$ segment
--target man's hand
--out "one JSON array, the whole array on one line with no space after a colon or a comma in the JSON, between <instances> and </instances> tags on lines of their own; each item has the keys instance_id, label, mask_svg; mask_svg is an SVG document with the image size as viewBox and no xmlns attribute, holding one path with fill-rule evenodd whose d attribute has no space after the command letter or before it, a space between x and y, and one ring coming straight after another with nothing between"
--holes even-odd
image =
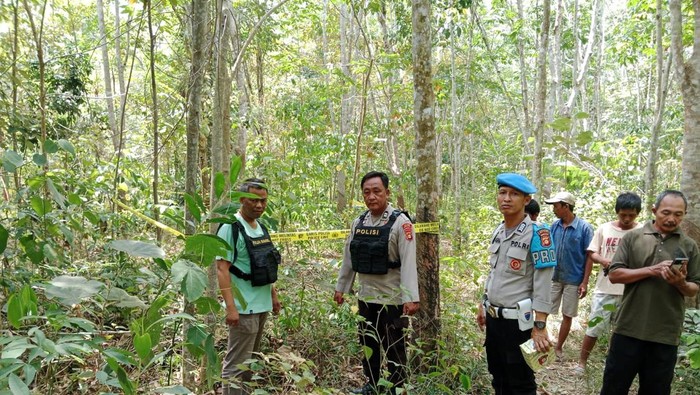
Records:
<instances>
[{"instance_id":1,"label":"man's hand","mask_svg":"<svg viewBox=\"0 0 700 395\"><path fill-rule=\"evenodd\" d=\"M531 339L533 340L535 347L538 352L548 352L552 344L549 338L548 333L546 328L540 329L533 327L531 334Z\"/></svg>"},{"instance_id":2,"label":"man's hand","mask_svg":"<svg viewBox=\"0 0 700 395\"><path fill-rule=\"evenodd\" d=\"M486 318L483 303L480 302L478 303L479 307L478 312L476 317L479 328L482 332L485 330L486 324Z\"/></svg>"},{"instance_id":3,"label":"man's hand","mask_svg":"<svg viewBox=\"0 0 700 395\"><path fill-rule=\"evenodd\" d=\"M403 304L403 315L413 316L411 315L413 315L418 311L420 307L420 303L418 302L408 302Z\"/></svg>"},{"instance_id":4,"label":"man's hand","mask_svg":"<svg viewBox=\"0 0 700 395\"><path fill-rule=\"evenodd\" d=\"M579 299L583 299L587 294L587 292L588 282L582 282L578 287L577 291Z\"/></svg>"},{"instance_id":5,"label":"man's hand","mask_svg":"<svg viewBox=\"0 0 700 395\"><path fill-rule=\"evenodd\" d=\"M686 281L687 271L687 265L683 264L679 269L676 269L671 266L671 261L663 261L669 263L662 272L662 278L668 283L672 285L677 287L681 287L685 285Z\"/></svg>"},{"instance_id":6,"label":"man's hand","mask_svg":"<svg viewBox=\"0 0 700 395\"><path fill-rule=\"evenodd\" d=\"M282 306L278 298L277 292L273 289L272 294L272 311L274 315L278 315L280 311Z\"/></svg>"},{"instance_id":7,"label":"man's hand","mask_svg":"<svg viewBox=\"0 0 700 395\"><path fill-rule=\"evenodd\" d=\"M238 326L239 322L239 314L235 306L231 309L232 308L227 308L226 323L229 326L233 327Z\"/></svg>"},{"instance_id":8,"label":"man's hand","mask_svg":"<svg viewBox=\"0 0 700 395\"><path fill-rule=\"evenodd\" d=\"M335 291L333 299L338 305L342 305L344 302L343 293L339 291Z\"/></svg>"}]
</instances>

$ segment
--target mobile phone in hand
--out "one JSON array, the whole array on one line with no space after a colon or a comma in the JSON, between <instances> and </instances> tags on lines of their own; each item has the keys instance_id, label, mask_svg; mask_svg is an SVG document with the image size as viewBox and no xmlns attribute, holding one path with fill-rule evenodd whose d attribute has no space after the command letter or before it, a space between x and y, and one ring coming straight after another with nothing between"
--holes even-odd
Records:
<instances>
[{"instance_id":1,"label":"mobile phone in hand","mask_svg":"<svg viewBox=\"0 0 700 395\"><path fill-rule=\"evenodd\" d=\"M676 270L680 271L681 268L684 263L687 264L688 260L688 258L684 257L678 257L680 258L675 258L672 262L671 267Z\"/></svg>"}]
</instances>

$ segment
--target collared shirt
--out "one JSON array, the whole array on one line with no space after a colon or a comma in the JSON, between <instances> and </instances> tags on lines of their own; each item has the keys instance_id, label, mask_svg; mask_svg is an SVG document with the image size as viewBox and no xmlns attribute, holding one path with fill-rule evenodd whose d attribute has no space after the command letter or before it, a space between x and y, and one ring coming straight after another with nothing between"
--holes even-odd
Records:
<instances>
[{"instance_id":1,"label":"collared shirt","mask_svg":"<svg viewBox=\"0 0 700 395\"><path fill-rule=\"evenodd\" d=\"M621 241L622 237L632 229L624 230L614 225L616 221L612 221L603 224L596 229L592 240L588 248L591 253L597 253L605 259L612 259ZM601 270L598 274L595 290L596 294L622 295L624 290L624 284L612 284L607 276ZM643 224L638 222L633 229L641 228Z\"/></svg>"},{"instance_id":2,"label":"collared shirt","mask_svg":"<svg viewBox=\"0 0 700 395\"><path fill-rule=\"evenodd\" d=\"M245 301L246 305L244 310L242 301L233 293L236 306L239 314L254 314L272 311L272 301L271 292L272 284L261 286L253 287L250 281L242 279L230 273L232 284L239 290ZM237 249L237 257L235 262L233 262L233 252L228 250L225 260L234 264L245 273L250 273L250 260L243 236L240 235L232 248ZM262 228L259 222L254 230L242 217L239 213L234 214L239 222L244 226L246 234L251 237L260 237L264 235ZM217 233L218 236L230 244L232 236L232 224L223 224Z\"/></svg>"},{"instance_id":3,"label":"collared shirt","mask_svg":"<svg viewBox=\"0 0 700 395\"><path fill-rule=\"evenodd\" d=\"M396 261L400 258L401 266L397 268L390 268L387 274L381 275L356 273L352 268L350 252L350 243L356 228L359 222L359 218L354 220L350 234L346 240L345 244L343 260L338 276L336 290L345 293L350 293L356 275L358 275L359 289L357 297L365 302L392 305L401 305L405 303L419 301L418 284L416 262L416 250L415 231L409 219L404 215L399 215L391 228L389 240L389 261ZM364 226L380 227L387 223L394 208L389 204L383 214L376 218L369 213L365 217Z\"/></svg>"},{"instance_id":4,"label":"collared shirt","mask_svg":"<svg viewBox=\"0 0 700 395\"><path fill-rule=\"evenodd\" d=\"M486 282L486 291L489 302L494 305L509 308L514 308L518 302L530 298L533 310L544 312L549 312L551 308L550 296L551 288L552 267L540 269L535 269L530 250L533 230L532 222L529 216L525 215L522 222L508 235L504 223L501 223L493 233L489 248L491 269Z\"/></svg>"},{"instance_id":5,"label":"collared shirt","mask_svg":"<svg viewBox=\"0 0 700 395\"><path fill-rule=\"evenodd\" d=\"M579 285L583 280L585 269L587 249L592 239L594 231L591 225L584 220L576 216L570 225L564 227L560 218L553 223L551 230L552 235L557 254L557 265L552 280L554 281L572 285Z\"/></svg>"},{"instance_id":6,"label":"collared shirt","mask_svg":"<svg viewBox=\"0 0 700 395\"><path fill-rule=\"evenodd\" d=\"M626 284L614 330L613 332L643 340L672 345L678 345L683 327L685 304L684 297L675 287L659 277L649 277L635 282ZM665 260L671 260L677 257L689 257L686 280L700 285L700 254L697 244L678 229L664 238L653 225L653 221L649 221L641 228L628 232L623 238L610 267L611 272L621 268L637 269L651 266Z\"/></svg>"}]
</instances>

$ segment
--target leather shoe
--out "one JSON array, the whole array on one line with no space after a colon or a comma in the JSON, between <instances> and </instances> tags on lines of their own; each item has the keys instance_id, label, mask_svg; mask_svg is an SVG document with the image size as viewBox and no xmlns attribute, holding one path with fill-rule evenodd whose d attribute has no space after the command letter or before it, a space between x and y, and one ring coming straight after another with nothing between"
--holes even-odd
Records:
<instances>
[{"instance_id":1,"label":"leather shoe","mask_svg":"<svg viewBox=\"0 0 700 395\"><path fill-rule=\"evenodd\" d=\"M374 387L370 383L366 383L365 385L360 388L356 388L349 391L353 394L364 395L373 395L377 394L377 392Z\"/></svg>"}]
</instances>

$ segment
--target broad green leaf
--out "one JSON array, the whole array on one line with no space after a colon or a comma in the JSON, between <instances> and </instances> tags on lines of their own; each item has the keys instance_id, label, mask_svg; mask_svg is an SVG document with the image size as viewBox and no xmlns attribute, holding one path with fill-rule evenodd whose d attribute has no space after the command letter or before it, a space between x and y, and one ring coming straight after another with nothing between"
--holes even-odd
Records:
<instances>
[{"instance_id":1,"label":"broad green leaf","mask_svg":"<svg viewBox=\"0 0 700 395\"><path fill-rule=\"evenodd\" d=\"M107 244L107 247L124 252L132 256L148 258L165 258L165 253L161 248L153 244L134 240L116 240Z\"/></svg>"},{"instance_id":2,"label":"broad green leaf","mask_svg":"<svg viewBox=\"0 0 700 395\"><path fill-rule=\"evenodd\" d=\"M57 189L55 185L51 179L49 179L51 178L47 179L47 186L50 193L53 199L61 208L65 208L66 199Z\"/></svg>"},{"instance_id":3,"label":"broad green leaf","mask_svg":"<svg viewBox=\"0 0 700 395\"><path fill-rule=\"evenodd\" d=\"M590 117L589 113L585 112L579 112L574 115L574 119L586 119Z\"/></svg>"},{"instance_id":4,"label":"broad green leaf","mask_svg":"<svg viewBox=\"0 0 700 395\"><path fill-rule=\"evenodd\" d=\"M230 247L224 240L216 236L208 234L196 234L187 238L185 244L185 249L184 253L186 258L198 264L202 267L207 267L212 264L212 263L217 256L225 256Z\"/></svg>"},{"instance_id":5,"label":"broad green leaf","mask_svg":"<svg viewBox=\"0 0 700 395\"><path fill-rule=\"evenodd\" d=\"M9 237L9 233L5 227L0 224L0 254L2 254L5 250L7 246L7 242Z\"/></svg>"},{"instance_id":6,"label":"broad green leaf","mask_svg":"<svg viewBox=\"0 0 700 395\"><path fill-rule=\"evenodd\" d=\"M26 337L15 336L13 340L2 349L2 353L0 357L3 359L9 359L20 358L25 351L31 349L33 349L37 346L31 345Z\"/></svg>"},{"instance_id":7,"label":"broad green leaf","mask_svg":"<svg viewBox=\"0 0 700 395\"><path fill-rule=\"evenodd\" d=\"M233 216L238 210L240 208L240 204L237 200L236 202L232 202L224 204L215 208L213 211L218 214L229 217Z\"/></svg>"},{"instance_id":8,"label":"broad green leaf","mask_svg":"<svg viewBox=\"0 0 700 395\"><path fill-rule=\"evenodd\" d=\"M88 280L83 277L77 276L64 276L55 277L46 287L46 296L53 298L57 298L62 304L70 306L80 303L84 299L89 298L95 295L104 287L103 283L93 280Z\"/></svg>"},{"instance_id":9,"label":"broad green leaf","mask_svg":"<svg viewBox=\"0 0 700 395\"><path fill-rule=\"evenodd\" d=\"M83 202L79 194L73 193L69 193L67 198L68 202L69 202L74 205L81 205Z\"/></svg>"},{"instance_id":10,"label":"broad green leaf","mask_svg":"<svg viewBox=\"0 0 700 395\"><path fill-rule=\"evenodd\" d=\"M691 367L694 369L700 369L700 349L696 348L692 348L694 349L689 350L687 354L688 359L689 357Z\"/></svg>"},{"instance_id":11,"label":"broad green leaf","mask_svg":"<svg viewBox=\"0 0 700 395\"><path fill-rule=\"evenodd\" d=\"M576 137L576 144L580 146L583 146L593 141L594 137L592 132L590 131L584 131L579 133Z\"/></svg>"},{"instance_id":12,"label":"broad green leaf","mask_svg":"<svg viewBox=\"0 0 700 395\"><path fill-rule=\"evenodd\" d=\"M30 395L29 387L17 376L14 374L10 374L8 382L9 383L9 387L13 395Z\"/></svg>"},{"instance_id":13,"label":"broad green leaf","mask_svg":"<svg viewBox=\"0 0 700 395\"><path fill-rule=\"evenodd\" d=\"M139 308L144 309L148 306L137 297L130 295L124 290L120 288L116 287L104 288L103 294L106 300L116 302L116 306L122 308Z\"/></svg>"},{"instance_id":14,"label":"broad green leaf","mask_svg":"<svg viewBox=\"0 0 700 395\"><path fill-rule=\"evenodd\" d=\"M50 154L52 154L58 152L59 147L58 146L53 140L48 139L44 141L44 151Z\"/></svg>"},{"instance_id":15,"label":"broad green leaf","mask_svg":"<svg viewBox=\"0 0 700 395\"><path fill-rule=\"evenodd\" d=\"M133 341L135 349L138 355L142 361L147 362L152 354L151 350L152 346L150 335L146 333L142 335L133 335Z\"/></svg>"},{"instance_id":16,"label":"broad green leaf","mask_svg":"<svg viewBox=\"0 0 700 395\"><path fill-rule=\"evenodd\" d=\"M52 211L51 201L42 198L39 196L32 196L30 202L32 209L36 212L38 216L43 217L48 213Z\"/></svg>"},{"instance_id":17,"label":"broad green leaf","mask_svg":"<svg viewBox=\"0 0 700 395\"><path fill-rule=\"evenodd\" d=\"M37 308L38 299L33 289L30 285L26 285L22 288L21 295L21 299L25 316L26 315L31 315L35 316L38 315L38 306Z\"/></svg>"},{"instance_id":18,"label":"broad green leaf","mask_svg":"<svg viewBox=\"0 0 700 395\"><path fill-rule=\"evenodd\" d=\"M152 390L156 393L169 394L190 394L194 393L185 387L180 385L176 385L174 386L162 387Z\"/></svg>"},{"instance_id":19,"label":"broad green leaf","mask_svg":"<svg viewBox=\"0 0 700 395\"><path fill-rule=\"evenodd\" d=\"M201 297L194 302L196 307L197 313L203 315L213 313L218 313L221 309L221 304L215 299L207 297Z\"/></svg>"},{"instance_id":20,"label":"broad green leaf","mask_svg":"<svg viewBox=\"0 0 700 395\"><path fill-rule=\"evenodd\" d=\"M43 251L42 247L36 243L32 235L26 235L19 240L23 250L32 263L36 265L41 264L44 258Z\"/></svg>"},{"instance_id":21,"label":"broad green leaf","mask_svg":"<svg viewBox=\"0 0 700 395\"><path fill-rule=\"evenodd\" d=\"M567 117L561 117L563 118L558 118L549 124L550 127L558 131L567 131L571 129L571 119Z\"/></svg>"},{"instance_id":22,"label":"broad green leaf","mask_svg":"<svg viewBox=\"0 0 700 395\"><path fill-rule=\"evenodd\" d=\"M32 157L32 161L37 165L39 166L43 166L47 164L48 163L47 159L45 155L39 153L35 153Z\"/></svg>"},{"instance_id":23,"label":"broad green leaf","mask_svg":"<svg viewBox=\"0 0 700 395\"><path fill-rule=\"evenodd\" d=\"M64 139L59 139L57 142L58 146L65 151L66 151L75 156L75 149L73 145L68 141Z\"/></svg>"},{"instance_id":24,"label":"broad green leaf","mask_svg":"<svg viewBox=\"0 0 700 395\"><path fill-rule=\"evenodd\" d=\"M208 335L200 326L196 325L191 325L186 334L186 347L194 357L199 359L204 353L204 343Z\"/></svg>"},{"instance_id":25,"label":"broad green leaf","mask_svg":"<svg viewBox=\"0 0 700 395\"><path fill-rule=\"evenodd\" d=\"M217 199L219 199L223 193L226 187L226 184L225 179L223 173L219 172L217 174L216 172L214 179L214 183L215 195Z\"/></svg>"},{"instance_id":26,"label":"broad green leaf","mask_svg":"<svg viewBox=\"0 0 700 395\"><path fill-rule=\"evenodd\" d=\"M191 302L199 298L204 292L207 286L207 275L200 267L188 260L179 260L172 265L171 272L173 276L173 280L176 284L180 284L180 287L187 300Z\"/></svg>"},{"instance_id":27,"label":"broad green leaf","mask_svg":"<svg viewBox=\"0 0 700 395\"><path fill-rule=\"evenodd\" d=\"M135 358L134 354L126 350L118 348L109 348L105 350L104 349L103 354L107 357L113 359L123 365L128 366L137 366L137 361Z\"/></svg>"},{"instance_id":28,"label":"broad green leaf","mask_svg":"<svg viewBox=\"0 0 700 395\"><path fill-rule=\"evenodd\" d=\"M230 169L229 176L230 185L235 185L238 179L238 176L242 167L242 161L240 157L238 156L233 156L231 163Z\"/></svg>"},{"instance_id":29,"label":"broad green leaf","mask_svg":"<svg viewBox=\"0 0 700 395\"><path fill-rule=\"evenodd\" d=\"M116 375L122 390L123 390L126 395L130 395L135 393L134 385L129 378L125 370L112 358L107 358L106 360L111 369L115 372Z\"/></svg>"},{"instance_id":30,"label":"broad green leaf","mask_svg":"<svg viewBox=\"0 0 700 395\"><path fill-rule=\"evenodd\" d=\"M15 152L11 150L6 150L3 155L3 166L6 171L14 173L16 169L20 167L24 164L24 160L20 155Z\"/></svg>"},{"instance_id":31,"label":"broad green leaf","mask_svg":"<svg viewBox=\"0 0 700 395\"><path fill-rule=\"evenodd\" d=\"M154 322L153 325L159 324L180 319L185 319L189 321L196 321L196 319L192 316L186 313L177 313L175 314L171 314L164 317Z\"/></svg>"},{"instance_id":32,"label":"broad green leaf","mask_svg":"<svg viewBox=\"0 0 700 395\"><path fill-rule=\"evenodd\" d=\"M195 200L191 195L185 193L184 197L186 205L188 211L192 216L198 223L201 222L201 211L197 204Z\"/></svg>"},{"instance_id":33,"label":"broad green leaf","mask_svg":"<svg viewBox=\"0 0 700 395\"><path fill-rule=\"evenodd\" d=\"M467 391L471 389L471 379L469 375L464 374L460 374L460 382L462 386L463 389L467 390Z\"/></svg>"},{"instance_id":34,"label":"broad green leaf","mask_svg":"<svg viewBox=\"0 0 700 395\"><path fill-rule=\"evenodd\" d=\"M16 294L12 294L9 298L7 305L7 318L10 323L15 329L19 329L21 325L21 319L25 316L25 312L21 302L21 298Z\"/></svg>"},{"instance_id":35,"label":"broad green leaf","mask_svg":"<svg viewBox=\"0 0 700 395\"><path fill-rule=\"evenodd\" d=\"M96 331L96 328L94 323L86 319L77 317L69 317L68 320L69 323L79 328L84 331L88 332L92 332Z\"/></svg>"}]
</instances>

